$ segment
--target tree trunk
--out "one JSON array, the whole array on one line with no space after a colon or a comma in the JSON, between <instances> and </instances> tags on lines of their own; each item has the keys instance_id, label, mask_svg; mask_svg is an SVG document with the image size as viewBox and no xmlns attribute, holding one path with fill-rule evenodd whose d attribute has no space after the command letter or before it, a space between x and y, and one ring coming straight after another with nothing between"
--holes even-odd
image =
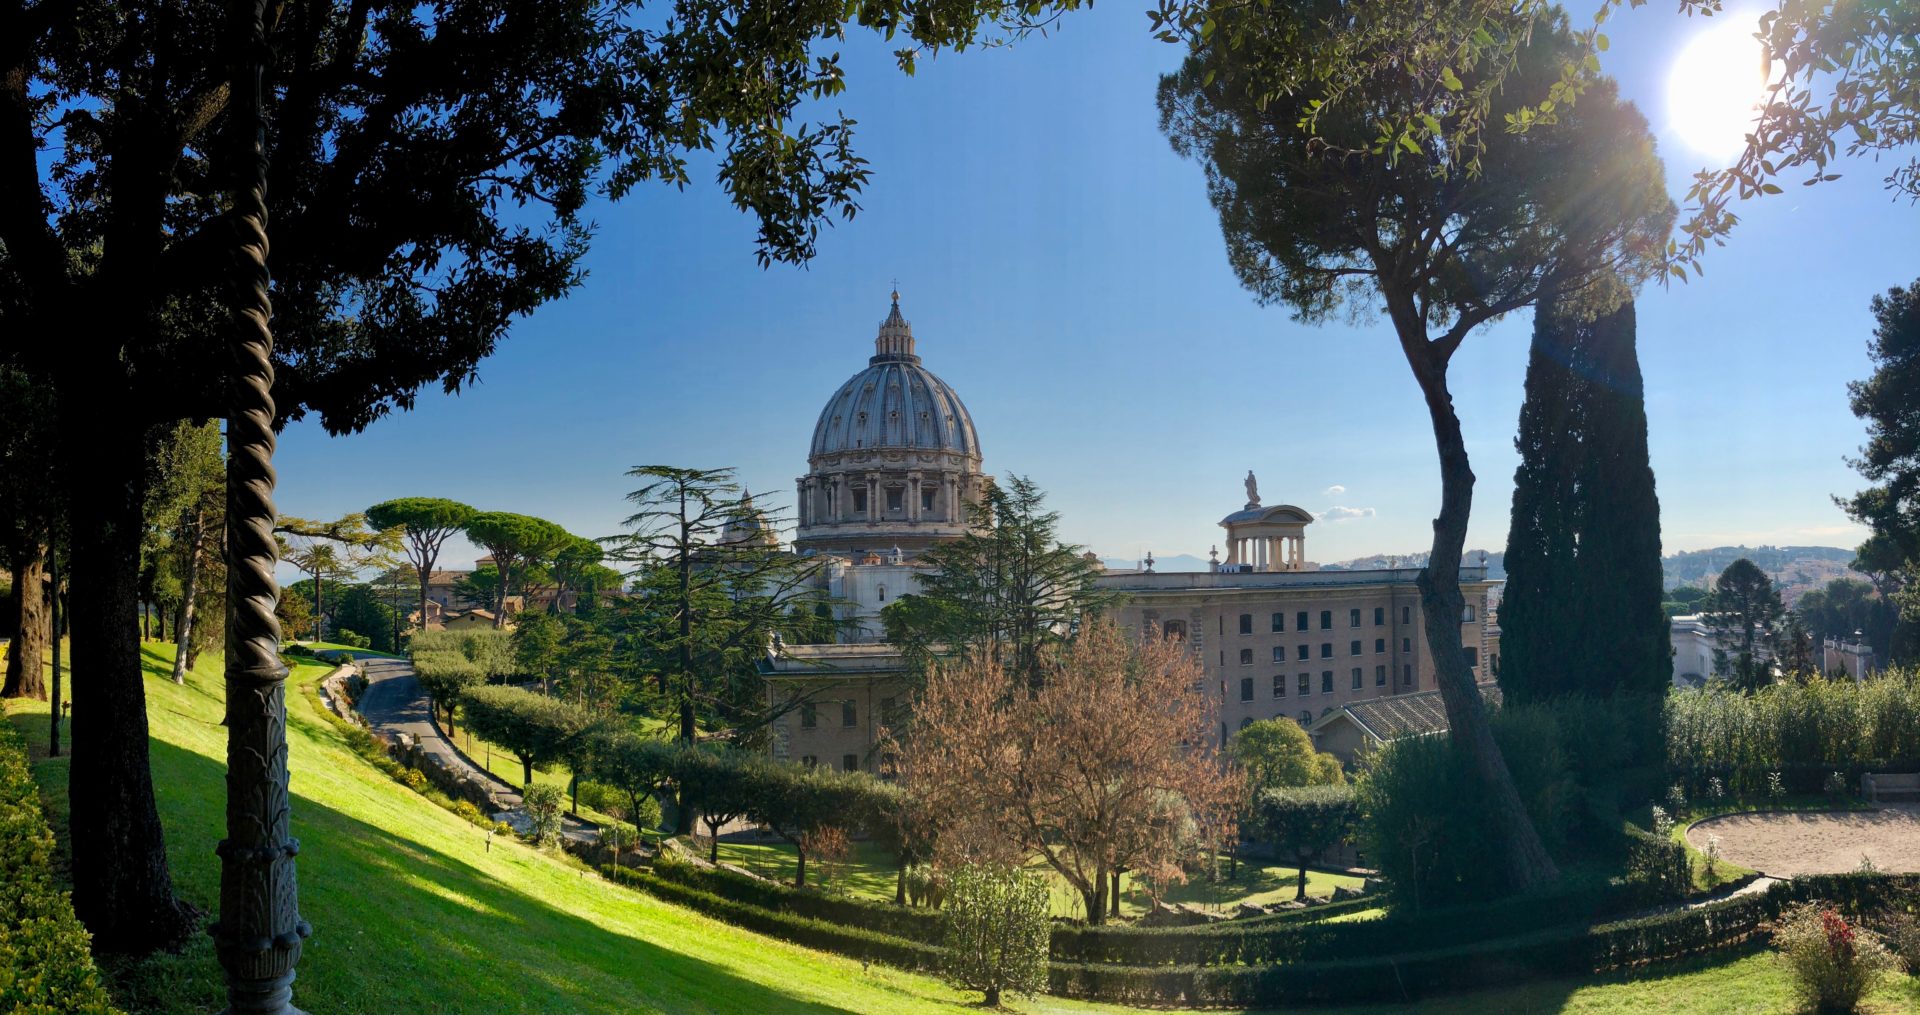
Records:
<instances>
[{"instance_id":1,"label":"tree trunk","mask_svg":"<svg viewBox=\"0 0 1920 1015\"><path fill-rule=\"evenodd\" d=\"M1000 1005L1000 990L998 986L989 986L984 989L984 1006L988 1008L998 1008Z\"/></svg>"},{"instance_id":2,"label":"tree trunk","mask_svg":"<svg viewBox=\"0 0 1920 1015\"><path fill-rule=\"evenodd\" d=\"M1117 919L1121 914L1120 910L1121 904L1121 882L1122 870L1116 867L1111 873L1110 907L1109 912L1110 917Z\"/></svg>"},{"instance_id":3,"label":"tree trunk","mask_svg":"<svg viewBox=\"0 0 1920 1015\"><path fill-rule=\"evenodd\" d=\"M49 635L51 691L50 700L49 757L60 757L62 749L62 688L61 613L60 576L57 546L48 546L47 567L49 579L48 605L50 618Z\"/></svg>"},{"instance_id":4,"label":"tree trunk","mask_svg":"<svg viewBox=\"0 0 1920 1015\"><path fill-rule=\"evenodd\" d=\"M1306 854L1296 854L1297 871L1296 892L1295 901L1303 901L1307 896L1308 877L1306 864L1310 857Z\"/></svg>"},{"instance_id":5,"label":"tree trunk","mask_svg":"<svg viewBox=\"0 0 1920 1015\"><path fill-rule=\"evenodd\" d=\"M1492 735L1485 707L1468 663L1460 632L1465 603L1459 584L1459 571L1470 514L1475 479L1446 380L1446 360L1428 346L1423 322L1412 322L1420 337L1409 342L1407 328L1396 314L1404 347L1426 400L1435 436L1442 481L1441 511L1433 522L1434 536L1429 559L1418 580L1428 645L1436 664L1437 681L1454 741L1464 747L1486 795L1486 812L1506 853L1504 866L1510 888L1524 890L1558 879L1559 874L1519 796L1506 763Z\"/></svg>"},{"instance_id":6,"label":"tree trunk","mask_svg":"<svg viewBox=\"0 0 1920 1015\"><path fill-rule=\"evenodd\" d=\"M193 521L188 528L188 535L192 542L188 554L186 572L183 579L179 604L176 611L175 630L177 647L171 678L177 684L184 684L187 670L191 661L191 645L196 597L196 589L201 551L200 546L204 521L203 509L196 507Z\"/></svg>"},{"instance_id":7,"label":"tree trunk","mask_svg":"<svg viewBox=\"0 0 1920 1015\"><path fill-rule=\"evenodd\" d=\"M532 782L533 767L531 761L522 758L523 770L523 793L531 788Z\"/></svg>"},{"instance_id":8,"label":"tree trunk","mask_svg":"<svg viewBox=\"0 0 1920 1015\"><path fill-rule=\"evenodd\" d=\"M796 852L797 862L794 886L798 888L804 888L805 884L806 860L805 848L796 844Z\"/></svg>"},{"instance_id":9,"label":"tree trunk","mask_svg":"<svg viewBox=\"0 0 1920 1015\"><path fill-rule=\"evenodd\" d=\"M894 901L895 905L904 906L906 902L906 891L905 876L906 864L903 862L897 865L896 876L896 891Z\"/></svg>"},{"instance_id":10,"label":"tree trunk","mask_svg":"<svg viewBox=\"0 0 1920 1015\"><path fill-rule=\"evenodd\" d=\"M77 729L69 776L74 909L93 934L96 951L142 954L181 946L191 931L196 916L174 896L151 776L141 654L133 626L139 601L138 581L145 466L140 430L115 415L77 412L65 419L70 461L85 464L74 469L69 509L75 533L71 563L78 594L70 601L76 671L87 674L74 693ZM103 405L118 401L102 391ZM99 364L108 379L115 368Z\"/></svg>"},{"instance_id":11,"label":"tree trunk","mask_svg":"<svg viewBox=\"0 0 1920 1015\"><path fill-rule=\"evenodd\" d=\"M570 812L573 816L578 817L578 797L579 777L577 772L572 772L570 776L569 788L570 800Z\"/></svg>"},{"instance_id":12,"label":"tree trunk","mask_svg":"<svg viewBox=\"0 0 1920 1015\"><path fill-rule=\"evenodd\" d=\"M9 649L3 685L0 685L0 697L45 699L46 693L42 671L43 658L49 637L47 598L44 586L46 552L39 546L16 548L11 558L14 565L13 583L8 610L16 622L15 637Z\"/></svg>"},{"instance_id":13,"label":"tree trunk","mask_svg":"<svg viewBox=\"0 0 1920 1015\"><path fill-rule=\"evenodd\" d=\"M1107 873L1104 869L1096 869L1089 888L1081 891L1089 925L1097 926L1104 924L1106 912Z\"/></svg>"}]
</instances>

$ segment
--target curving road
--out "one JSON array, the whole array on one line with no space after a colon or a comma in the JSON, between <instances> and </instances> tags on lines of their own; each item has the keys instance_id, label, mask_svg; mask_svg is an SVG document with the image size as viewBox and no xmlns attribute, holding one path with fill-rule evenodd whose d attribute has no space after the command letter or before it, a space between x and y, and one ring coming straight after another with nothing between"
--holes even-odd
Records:
<instances>
[{"instance_id":1,"label":"curving road","mask_svg":"<svg viewBox=\"0 0 1920 1015\"><path fill-rule=\"evenodd\" d=\"M523 802L518 789L470 760L449 741L432 717L429 696L416 677L408 659L365 658L357 661L369 683L355 708L375 732L389 735L403 733L410 735L422 751L432 755L450 769L465 772L496 787L495 800L504 811L519 810ZM571 841L590 842L597 838L598 826L569 815L565 819L565 834Z\"/></svg>"}]
</instances>

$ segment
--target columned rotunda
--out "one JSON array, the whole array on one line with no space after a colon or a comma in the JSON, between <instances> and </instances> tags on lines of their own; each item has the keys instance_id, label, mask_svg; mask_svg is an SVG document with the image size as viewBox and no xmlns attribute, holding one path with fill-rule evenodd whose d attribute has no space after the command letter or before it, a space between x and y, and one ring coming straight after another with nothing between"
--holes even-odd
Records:
<instances>
[{"instance_id":1,"label":"columned rotunda","mask_svg":"<svg viewBox=\"0 0 1920 1015\"><path fill-rule=\"evenodd\" d=\"M902 551L909 558L968 531L969 506L978 501L987 482L974 423L953 388L921 365L910 324L901 314L896 291L890 313L881 324L869 365L842 385L828 401L817 422L809 452L809 473L797 480L798 530L793 546L801 552L857 553Z\"/></svg>"}]
</instances>

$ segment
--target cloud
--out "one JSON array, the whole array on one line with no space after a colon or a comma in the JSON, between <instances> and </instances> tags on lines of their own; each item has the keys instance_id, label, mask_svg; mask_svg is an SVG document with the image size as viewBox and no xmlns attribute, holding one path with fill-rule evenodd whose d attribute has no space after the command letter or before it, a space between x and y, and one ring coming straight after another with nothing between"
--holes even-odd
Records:
<instances>
[{"instance_id":1,"label":"cloud","mask_svg":"<svg viewBox=\"0 0 1920 1015\"><path fill-rule=\"evenodd\" d=\"M1359 508L1340 506L1333 506L1316 516L1322 521L1335 522L1360 518L1373 518L1376 514L1376 510L1371 507L1363 507Z\"/></svg>"},{"instance_id":2,"label":"cloud","mask_svg":"<svg viewBox=\"0 0 1920 1015\"><path fill-rule=\"evenodd\" d=\"M1330 498L1341 496L1347 492L1346 488L1342 485L1337 484L1327 488L1323 491L1323 495Z\"/></svg>"}]
</instances>

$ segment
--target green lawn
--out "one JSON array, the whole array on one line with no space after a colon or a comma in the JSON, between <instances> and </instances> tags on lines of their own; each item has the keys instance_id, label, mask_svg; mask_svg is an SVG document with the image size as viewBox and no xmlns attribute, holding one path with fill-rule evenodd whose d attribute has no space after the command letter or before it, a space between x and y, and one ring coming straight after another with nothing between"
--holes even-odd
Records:
<instances>
[{"instance_id":1,"label":"green lawn","mask_svg":"<svg viewBox=\"0 0 1920 1015\"><path fill-rule=\"evenodd\" d=\"M577 867L504 840L486 852L483 833L384 777L346 749L338 732L298 693L290 695L289 735L295 833L301 840L302 911L316 928L301 964L296 1001L312 1013L462 1012L577 1013L724 1011L762 1013L963 1011L966 997L925 977L829 956L742 931L607 883ZM211 850L222 833L224 797L219 659L207 656L183 687L163 679L172 648L148 645L148 696L156 786L178 890L210 914L217 904L218 864ZM1486 1012L1686 1012L1690 1014L1788 1012L1783 974L1770 956L1752 955L1662 973L1538 983L1429 1002L1416 1010L1457 1015ZM215 1012L223 1003L220 973L206 938L197 937L184 954L106 966L127 1011L165 1015ZM37 768L55 824L64 828L66 761L41 759ZM12 701L4 706L43 755L46 725L45 704ZM1876 997L1878 1013L1914 1010L1920 994L1910 982ZM1036 997L1013 1002L1021 1011L1116 1011L1120 1009ZM1370 1015L1408 1008L1309 1009L1324 1015ZM293 679L313 681L328 668L302 664Z\"/></svg>"}]
</instances>

